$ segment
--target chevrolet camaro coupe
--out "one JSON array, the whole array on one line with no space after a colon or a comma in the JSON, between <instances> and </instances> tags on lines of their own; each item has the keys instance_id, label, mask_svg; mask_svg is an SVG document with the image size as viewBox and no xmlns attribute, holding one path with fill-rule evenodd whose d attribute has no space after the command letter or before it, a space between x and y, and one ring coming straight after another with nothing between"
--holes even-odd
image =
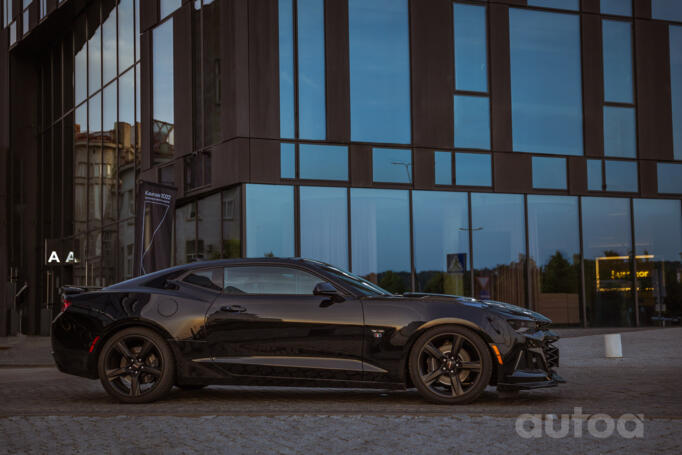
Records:
<instances>
[{"instance_id":1,"label":"chevrolet camaro coupe","mask_svg":"<svg viewBox=\"0 0 682 455\"><path fill-rule=\"evenodd\" d=\"M52 324L52 348L57 367L63 372L98 380L114 399L128 403L149 402L164 397L174 385L182 389L195 389L214 384L347 387L394 389L416 388L425 399L441 404L460 404L474 401L489 384L506 391L554 386L563 381L554 369L558 364L557 337L549 328L551 321L538 313L504 303L448 295L417 293L395 295L362 278L335 267L314 260L265 258L207 261L174 267L90 292L74 287L63 289L63 308Z\"/></svg>"}]
</instances>

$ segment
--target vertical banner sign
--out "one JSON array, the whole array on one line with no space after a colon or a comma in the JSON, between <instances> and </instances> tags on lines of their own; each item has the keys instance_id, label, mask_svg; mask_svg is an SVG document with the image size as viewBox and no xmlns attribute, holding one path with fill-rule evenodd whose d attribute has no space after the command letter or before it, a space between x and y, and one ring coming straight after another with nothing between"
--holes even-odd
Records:
<instances>
[{"instance_id":1,"label":"vertical banner sign","mask_svg":"<svg viewBox=\"0 0 682 455\"><path fill-rule=\"evenodd\" d=\"M139 276L171 266L172 234L176 195L177 191L175 187L143 181L138 188L136 206L137 215L136 220L136 248L135 275Z\"/></svg>"}]
</instances>

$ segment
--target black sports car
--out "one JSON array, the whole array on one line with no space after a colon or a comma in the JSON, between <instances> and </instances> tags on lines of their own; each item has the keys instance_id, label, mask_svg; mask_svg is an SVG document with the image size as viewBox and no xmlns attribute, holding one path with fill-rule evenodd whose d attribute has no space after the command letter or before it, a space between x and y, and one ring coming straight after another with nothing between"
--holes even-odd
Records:
<instances>
[{"instance_id":1,"label":"black sports car","mask_svg":"<svg viewBox=\"0 0 682 455\"><path fill-rule=\"evenodd\" d=\"M100 380L106 391L119 401L134 403L153 401L165 395L175 385L186 390L213 384L394 388L416 387L425 399L444 404L467 403L477 398L488 385L497 385L498 389L513 390L555 386L563 380L553 371L558 365L558 350L552 343L559 338L548 328L551 321L540 314L509 304L448 295L412 293L394 295L366 280L332 266L314 260L269 258L209 261L170 268L92 292L76 288L65 288L62 312L53 320L52 345L56 365L63 372Z\"/></svg>"}]
</instances>

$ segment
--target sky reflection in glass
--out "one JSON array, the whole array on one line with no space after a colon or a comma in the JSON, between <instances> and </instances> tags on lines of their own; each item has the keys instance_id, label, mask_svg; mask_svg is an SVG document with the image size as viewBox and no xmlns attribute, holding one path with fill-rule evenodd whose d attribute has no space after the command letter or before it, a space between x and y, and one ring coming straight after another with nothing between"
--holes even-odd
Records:
<instances>
[{"instance_id":1,"label":"sky reflection in glass","mask_svg":"<svg viewBox=\"0 0 682 455\"><path fill-rule=\"evenodd\" d=\"M410 149L400 149L374 148L372 157L373 173L373 182L411 183L412 179L412 155Z\"/></svg>"},{"instance_id":2,"label":"sky reflection in glass","mask_svg":"<svg viewBox=\"0 0 682 455\"><path fill-rule=\"evenodd\" d=\"M442 152L436 151L434 154L434 164L435 184L440 185L452 185L452 152Z\"/></svg>"},{"instance_id":3,"label":"sky reflection in glass","mask_svg":"<svg viewBox=\"0 0 682 455\"><path fill-rule=\"evenodd\" d=\"M468 148L490 150L490 116L489 97L474 96L454 95L454 146L460 148Z\"/></svg>"},{"instance_id":4,"label":"sky reflection in glass","mask_svg":"<svg viewBox=\"0 0 682 455\"><path fill-rule=\"evenodd\" d=\"M298 91L299 137L305 139L326 140L326 110L325 87L325 42L324 19L324 0L297 0L298 72Z\"/></svg>"},{"instance_id":5,"label":"sky reflection in glass","mask_svg":"<svg viewBox=\"0 0 682 455\"><path fill-rule=\"evenodd\" d=\"M633 161L623 161L605 160L606 191L629 192L637 192L638 190L637 163Z\"/></svg>"},{"instance_id":6,"label":"sky reflection in glass","mask_svg":"<svg viewBox=\"0 0 682 455\"><path fill-rule=\"evenodd\" d=\"M492 186L492 177L491 158L490 154L464 153L455 153L455 184L462 186Z\"/></svg>"},{"instance_id":7,"label":"sky reflection in glass","mask_svg":"<svg viewBox=\"0 0 682 455\"><path fill-rule=\"evenodd\" d=\"M486 10L485 6L457 3L453 3L454 29L455 80L456 90L487 92L487 55Z\"/></svg>"},{"instance_id":8,"label":"sky reflection in glass","mask_svg":"<svg viewBox=\"0 0 682 455\"><path fill-rule=\"evenodd\" d=\"M677 26L669 25L669 31L670 53L670 64L671 70L670 74L671 82L671 93L673 126L674 160L682 160L682 26ZM682 2L680 2L680 8L682 8Z\"/></svg>"},{"instance_id":9,"label":"sky reflection in glass","mask_svg":"<svg viewBox=\"0 0 682 455\"><path fill-rule=\"evenodd\" d=\"M294 257L294 211L293 186L246 184L246 257L262 257L266 256L283 257Z\"/></svg>"},{"instance_id":10,"label":"sky reflection in glass","mask_svg":"<svg viewBox=\"0 0 682 455\"><path fill-rule=\"evenodd\" d=\"M635 108L612 106L605 105L603 109L604 121L604 155L627 158L636 158L636 129Z\"/></svg>"},{"instance_id":11,"label":"sky reflection in glass","mask_svg":"<svg viewBox=\"0 0 682 455\"><path fill-rule=\"evenodd\" d=\"M682 194L682 163L657 163L658 181L658 193L678 194Z\"/></svg>"},{"instance_id":12,"label":"sky reflection in glass","mask_svg":"<svg viewBox=\"0 0 682 455\"><path fill-rule=\"evenodd\" d=\"M603 20L602 25L603 56L604 90L604 100L610 102L633 103L633 75L632 52L632 28L630 22Z\"/></svg>"},{"instance_id":13,"label":"sky reflection in glass","mask_svg":"<svg viewBox=\"0 0 682 455\"><path fill-rule=\"evenodd\" d=\"M532 157L532 174L533 188L546 189L552 189L563 190L567 188L566 158Z\"/></svg>"},{"instance_id":14,"label":"sky reflection in glass","mask_svg":"<svg viewBox=\"0 0 682 455\"><path fill-rule=\"evenodd\" d=\"M348 204L346 188L315 187L301 186L300 191L300 233L301 257L316 259L344 269L348 269Z\"/></svg>"},{"instance_id":15,"label":"sky reflection in glass","mask_svg":"<svg viewBox=\"0 0 682 455\"><path fill-rule=\"evenodd\" d=\"M279 83L280 109L280 136L283 138L295 138L294 89L294 57L293 22L293 13L292 0L279 0L279 6L278 10L279 18Z\"/></svg>"}]
</instances>

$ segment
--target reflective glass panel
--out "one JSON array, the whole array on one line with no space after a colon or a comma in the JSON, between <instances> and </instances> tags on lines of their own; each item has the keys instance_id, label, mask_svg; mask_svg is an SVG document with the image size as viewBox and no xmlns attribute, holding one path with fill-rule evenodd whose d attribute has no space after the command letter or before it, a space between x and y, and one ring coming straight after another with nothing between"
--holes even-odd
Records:
<instances>
[{"instance_id":1,"label":"reflective glass panel","mask_svg":"<svg viewBox=\"0 0 682 455\"><path fill-rule=\"evenodd\" d=\"M440 293L471 296L470 281L469 231L468 218L468 194L463 192L425 191L412 191L413 213L414 262L417 291L435 293Z\"/></svg>"},{"instance_id":2,"label":"reflective glass panel","mask_svg":"<svg viewBox=\"0 0 682 455\"><path fill-rule=\"evenodd\" d=\"M366 142L411 143L410 74L408 8L408 0L349 0L350 101L351 121L351 140Z\"/></svg>"},{"instance_id":3,"label":"reflective glass panel","mask_svg":"<svg viewBox=\"0 0 682 455\"><path fill-rule=\"evenodd\" d=\"M117 215L115 208L117 193L116 169L117 165L118 154L117 141L118 143L117 118L117 81L114 81L103 89L103 118L102 133L103 137L102 152L102 190L103 220L104 224L117 223Z\"/></svg>"},{"instance_id":4,"label":"reflective glass panel","mask_svg":"<svg viewBox=\"0 0 682 455\"><path fill-rule=\"evenodd\" d=\"M278 10L279 18L279 85L280 107L280 136L284 138L295 138L294 77L294 49L293 26L293 11L292 0L279 0Z\"/></svg>"},{"instance_id":5,"label":"reflective glass panel","mask_svg":"<svg viewBox=\"0 0 682 455\"><path fill-rule=\"evenodd\" d=\"M550 8L563 9L577 11L579 10L579 0L528 0L528 6L538 6Z\"/></svg>"},{"instance_id":6,"label":"reflective glass panel","mask_svg":"<svg viewBox=\"0 0 682 455\"><path fill-rule=\"evenodd\" d=\"M657 163L658 183L658 192L661 193L682 194L682 163Z\"/></svg>"},{"instance_id":7,"label":"reflective glass panel","mask_svg":"<svg viewBox=\"0 0 682 455\"><path fill-rule=\"evenodd\" d=\"M401 293L410 289L411 264L410 255L409 191L377 189L351 188L351 229L352 271L387 290L394 293Z\"/></svg>"},{"instance_id":8,"label":"reflective glass panel","mask_svg":"<svg viewBox=\"0 0 682 455\"><path fill-rule=\"evenodd\" d=\"M594 326L626 326L634 324L634 307L632 298L631 253L632 248L631 239L630 204L628 199L620 198L582 197L582 222L586 304L588 321Z\"/></svg>"},{"instance_id":9,"label":"reflective glass panel","mask_svg":"<svg viewBox=\"0 0 682 455\"><path fill-rule=\"evenodd\" d=\"M91 95L101 87L101 26L97 26L88 41L88 72L89 94ZM89 23L91 29L95 25L90 24Z\"/></svg>"},{"instance_id":10,"label":"reflective glass panel","mask_svg":"<svg viewBox=\"0 0 682 455\"><path fill-rule=\"evenodd\" d=\"M348 269L348 193L346 188L312 187L301 186L300 191L300 235L301 257L319 260L344 269Z\"/></svg>"},{"instance_id":11,"label":"reflective glass panel","mask_svg":"<svg viewBox=\"0 0 682 455\"><path fill-rule=\"evenodd\" d=\"M678 0L651 0L651 4L652 18L657 19L682 22L682 3Z\"/></svg>"},{"instance_id":12,"label":"reflective glass panel","mask_svg":"<svg viewBox=\"0 0 682 455\"><path fill-rule=\"evenodd\" d=\"M299 178L303 179L334 180L348 180L348 151L347 146L307 144L299 144Z\"/></svg>"},{"instance_id":13,"label":"reflective glass panel","mask_svg":"<svg viewBox=\"0 0 682 455\"><path fill-rule=\"evenodd\" d=\"M183 264L196 261L196 201L192 203L176 208L175 217L175 264Z\"/></svg>"},{"instance_id":14,"label":"reflective glass panel","mask_svg":"<svg viewBox=\"0 0 682 455\"><path fill-rule=\"evenodd\" d=\"M134 269L135 237L134 220L130 219L120 223L118 227L118 242L119 254L118 256L119 264L118 268L119 278L125 280L133 277Z\"/></svg>"},{"instance_id":15,"label":"reflective glass panel","mask_svg":"<svg viewBox=\"0 0 682 455\"><path fill-rule=\"evenodd\" d=\"M637 163L633 161L621 161L605 160L606 191L637 192L638 188Z\"/></svg>"},{"instance_id":16,"label":"reflective glass panel","mask_svg":"<svg viewBox=\"0 0 682 455\"><path fill-rule=\"evenodd\" d=\"M634 230L636 253L636 279L638 294L640 324L655 324L655 317L674 317L682 312L682 300L680 296L682 286L680 270L681 266L682 238L682 217L680 200L633 199Z\"/></svg>"},{"instance_id":17,"label":"reflective glass panel","mask_svg":"<svg viewBox=\"0 0 682 455\"><path fill-rule=\"evenodd\" d=\"M488 154L462 153L455 153L455 184L462 186L492 186L492 179L491 156Z\"/></svg>"},{"instance_id":18,"label":"reflective glass panel","mask_svg":"<svg viewBox=\"0 0 682 455\"><path fill-rule=\"evenodd\" d=\"M322 140L326 139L325 69L324 0L297 0L298 82L298 93L299 137L305 139L313 139Z\"/></svg>"},{"instance_id":19,"label":"reflective glass panel","mask_svg":"<svg viewBox=\"0 0 682 455\"><path fill-rule=\"evenodd\" d=\"M601 0L600 5L600 12L603 14L607 14L625 16L632 16L632 0Z\"/></svg>"},{"instance_id":20,"label":"reflective glass panel","mask_svg":"<svg viewBox=\"0 0 682 455\"><path fill-rule=\"evenodd\" d=\"M455 147L463 148L490 149L490 113L489 101L488 97L458 95L454 95L454 143Z\"/></svg>"},{"instance_id":21,"label":"reflective glass panel","mask_svg":"<svg viewBox=\"0 0 682 455\"><path fill-rule=\"evenodd\" d=\"M580 255L578 197L527 195L529 256L529 271L531 299L535 306L535 310L550 318L554 323L569 324L581 322L580 311Z\"/></svg>"},{"instance_id":22,"label":"reflective glass panel","mask_svg":"<svg viewBox=\"0 0 682 455\"><path fill-rule=\"evenodd\" d=\"M295 144L291 143L282 143L280 146L280 156L281 178L287 178L291 179L296 178L296 171Z\"/></svg>"},{"instance_id":23,"label":"reflective glass panel","mask_svg":"<svg viewBox=\"0 0 682 455\"><path fill-rule=\"evenodd\" d=\"M316 285L324 280L316 276L295 268L266 266L251 266L247 267L224 267L224 293L229 294L273 294L296 295L313 295L313 291Z\"/></svg>"},{"instance_id":24,"label":"reflective glass panel","mask_svg":"<svg viewBox=\"0 0 682 455\"><path fill-rule=\"evenodd\" d=\"M249 184L246 187L246 257L294 257L294 211L293 186Z\"/></svg>"},{"instance_id":25,"label":"reflective glass panel","mask_svg":"<svg viewBox=\"0 0 682 455\"><path fill-rule=\"evenodd\" d=\"M174 85L173 62L173 21L172 19L158 26L153 31L153 115L152 119L153 149L153 160L155 164L167 161L173 157L174 149Z\"/></svg>"},{"instance_id":26,"label":"reflective glass panel","mask_svg":"<svg viewBox=\"0 0 682 455\"><path fill-rule=\"evenodd\" d=\"M77 21L74 34L75 50L75 69L74 73L75 85L75 101L77 105L87 97L87 48L85 38L85 22Z\"/></svg>"},{"instance_id":27,"label":"reflective glass panel","mask_svg":"<svg viewBox=\"0 0 682 455\"><path fill-rule=\"evenodd\" d=\"M118 72L121 73L134 63L134 44L135 40L134 25L134 0L120 0L118 7Z\"/></svg>"},{"instance_id":28,"label":"reflective glass panel","mask_svg":"<svg viewBox=\"0 0 682 455\"><path fill-rule=\"evenodd\" d=\"M630 22L603 20L602 25L603 57L604 91L604 101L627 103L633 103L633 75L632 52L632 28Z\"/></svg>"},{"instance_id":29,"label":"reflective glass panel","mask_svg":"<svg viewBox=\"0 0 682 455\"><path fill-rule=\"evenodd\" d=\"M605 156L610 156L632 158L636 158L636 128L635 109L626 107L603 106L604 118L604 152Z\"/></svg>"},{"instance_id":30,"label":"reflective glass panel","mask_svg":"<svg viewBox=\"0 0 682 455\"><path fill-rule=\"evenodd\" d=\"M241 249L241 187L239 186L222 192L222 234L223 238L222 243L222 258L236 258L242 256Z\"/></svg>"},{"instance_id":31,"label":"reflective glass panel","mask_svg":"<svg viewBox=\"0 0 682 455\"><path fill-rule=\"evenodd\" d=\"M672 112L673 128L674 159L678 160L682 160L682 26L677 26L669 25L669 32L670 54L670 68ZM682 2L679 7L682 8Z\"/></svg>"},{"instance_id":32,"label":"reflective glass panel","mask_svg":"<svg viewBox=\"0 0 682 455\"><path fill-rule=\"evenodd\" d=\"M471 200L474 272L474 298L491 299L505 302L524 307L526 294L524 277L525 255L524 201L522 195L482 193L471 193Z\"/></svg>"},{"instance_id":33,"label":"reflective glass panel","mask_svg":"<svg viewBox=\"0 0 682 455\"><path fill-rule=\"evenodd\" d=\"M438 152L434 152L434 163L435 183L438 185L452 185L452 156L451 152Z\"/></svg>"},{"instance_id":34,"label":"reflective glass panel","mask_svg":"<svg viewBox=\"0 0 682 455\"><path fill-rule=\"evenodd\" d=\"M510 31L511 87L513 147L515 151L550 154L582 155L583 151L580 28L579 17L575 15L518 9L511 8L509 12Z\"/></svg>"},{"instance_id":35,"label":"reflective glass panel","mask_svg":"<svg viewBox=\"0 0 682 455\"><path fill-rule=\"evenodd\" d=\"M602 164L601 160L587 160L587 169L588 191L603 191L602 172Z\"/></svg>"},{"instance_id":36,"label":"reflective glass panel","mask_svg":"<svg viewBox=\"0 0 682 455\"><path fill-rule=\"evenodd\" d=\"M103 18L102 33L102 54L103 76L103 83L105 84L115 77L117 73L117 25L116 8L115 4L104 2L102 14ZM107 11L108 6L111 9Z\"/></svg>"},{"instance_id":37,"label":"reflective glass panel","mask_svg":"<svg viewBox=\"0 0 682 455\"><path fill-rule=\"evenodd\" d=\"M182 0L159 0L160 6L160 18L162 19L171 14L181 6ZM142 1L144 0L137 0Z\"/></svg>"},{"instance_id":38,"label":"reflective glass panel","mask_svg":"<svg viewBox=\"0 0 682 455\"><path fill-rule=\"evenodd\" d=\"M487 41L486 18L486 8L482 6L457 3L453 3L454 27L455 88L458 90L487 92Z\"/></svg>"},{"instance_id":39,"label":"reflective glass panel","mask_svg":"<svg viewBox=\"0 0 682 455\"><path fill-rule=\"evenodd\" d=\"M411 150L407 149L396 149L374 148L372 157L373 173L373 182L411 183L412 179L412 159Z\"/></svg>"},{"instance_id":40,"label":"reflective glass panel","mask_svg":"<svg viewBox=\"0 0 682 455\"><path fill-rule=\"evenodd\" d=\"M566 159L564 158L532 157L532 168L533 188L546 189L555 189L560 190L567 189Z\"/></svg>"},{"instance_id":41,"label":"reflective glass panel","mask_svg":"<svg viewBox=\"0 0 682 455\"><path fill-rule=\"evenodd\" d=\"M102 114L101 110L102 106L102 92L100 92L89 98L87 102L88 106L88 197L88 229L99 228L102 218ZM98 236L98 243L102 238Z\"/></svg>"},{"instance_id":42,"label":"reflective glass panel","mask_svg":"<svg viewBox=\"0 0 682 455\"><path fill-rule=\"evenodd\" d=\"M198 201L198 224L197 235L198 259L203 260L212 260L221 258L221 193L216 193Z\"/></svg>"},{"instance_id":43,"label":"reflective glass panel","mask_svg":"<svg viewBox=\"0 0 682 455\"><path fill-rule=\"evenodd\" d=\"M88 155L87 146L88 136L87 131L88 127L87 118L87 103L84 103L75 110L74 129L74 152L73 163L74 167L73 172L74 199L73 228L75 234L84 233L87 229L87 214L88 202L87 198L88 190L87 186L88 172Z\"/></svg>"}]
</instances>

